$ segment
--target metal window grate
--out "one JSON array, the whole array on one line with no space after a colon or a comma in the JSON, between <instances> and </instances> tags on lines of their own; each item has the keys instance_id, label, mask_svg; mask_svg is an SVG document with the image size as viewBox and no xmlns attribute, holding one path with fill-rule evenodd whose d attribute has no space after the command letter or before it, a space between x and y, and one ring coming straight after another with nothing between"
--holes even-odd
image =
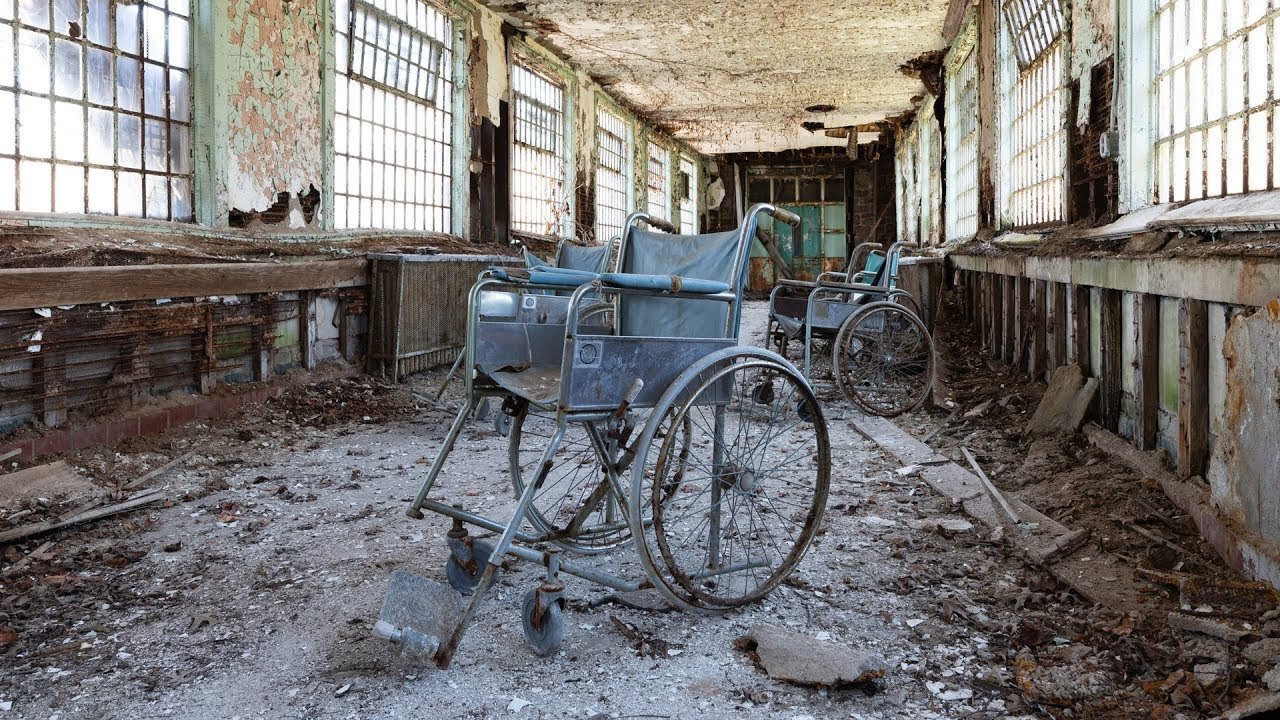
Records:
<instances>
[{"instance_id":1,"label":"metal window grate","mask_svg":"<svg viewBox=\"0 0 1280 720\"><path fill-rule=\"evenodd\" d=\"M514 120L512 145L512 227L517 230L544 235L557 235L561 233L564 218L568 210L564 195L564 90L560 85L538 73L518 64L512 64L512 81Z\"/></svg>"},{"instance_id":2,"label":"metal window grate","mask_svg":"<svg viewBox=\"0 0 1280 720\"><path fill-rule=\"evenodd\" d=\"M948 69L945 102L946 143L947 147L946 160L946 234L948 239L973 237L978 230L978 110L977 53L971 46L964 57L953 67Z\"/></svg>"},{"instance_id":3,"label":"metal window grate","mask_svg":"<svg viewBox=\"0 0 1280 720\"><path fill-rule=\"evenodd\" d=\"M1154 82L1156 126L1155 159L1157 202L1166 202L1220 196L1280 187L1280 144L1274 141L1274 129L1280 127L1280 82L1274 77L1280 67L1280 4L1266 0L1160 0L1154 16L1157 51L1157 71Z\"/></svg>"},{"instance_id":4,"label":"metal window grate","mask_svg":"<svg viewBox=\"0 0 1280 720\"><path fill-rule=\"evenodd\" d=\"M187 0L124 2L113 0L0 0L0 210L107 214L184 221L192 218L192 182L189 6Z\"/></svg>"},{"instance_id":5,"label":"metal window grate","mask_svg":"<svg viewBox=\"0 0 1280 720\"><path fill-rule=\"evenodd\" d=\"M627 213L627 159L630 154L630 141L628 129L623 118L600 108L597 113L597 159L595 173L596 188L595 199L595 233L598 242L604 242L621 234Z\"/></svg>"},{"instance_id":6,"label":"metal window grate","mask_svg":"<svg viewBox=\"0 0 1280 720\"><path fill-rule=\"evenodd\" d=\"M647 177L648 199L648 215L670 221L671 175L670 160L670 151L651 141L648 145Z\"/></svg>"},{"instance_id":7,"label":"metal window grate","mask_svg":"<svg viewBox=\"0 0 1280 720\"><path fill-rule=\"evenodd\" d=\"M334 137L335 153L335 225L340 228L376 228L444 232L451 231L452 151L452 22L443 12L420 0L335 0L336 80Z\"/></svg>"},{"instance_id":8,"label":"metal window grate","mask_svg":"<svg viewBox=\"0 0 1280 720\"><path fill-rule=\"evenodd\" d=\"M1019 66L1024 69L1030 66L1050 48L1062 33L1064 22L1063 13L1060 0L1005 0L1003 7L1004 18Z\"/></svg>"},{"instance_id":9,"label":"metal window grate","mask_svg":"<svg viewBox=\"0 0 1280 720\"><path fill-rule=\"evenodd\" d=\"M680 188L680 232L687 235L696 234L698 230L697 223L697 191L698 185L696 164L690 159L682 156L679 163L681 182Z\"/></svg>"},{"instance_id":10,"label":"metal window grate","mask_svg":"<svg viewBox=\"0 0 1280 720\"><path fill-rule=\"evenodd\" d=\"M1034 226L1063 221L1064 217L1066 131L1065 126L1066 91L1064 65L1064 43L1060 38L1030 66L1018 74L1007 94L1009 144L1004 155L1004 168L1008 174L1006 212L1015 227ZM1005 61L1014 62L1011 51Z\"/></svg>"}]
</instances>

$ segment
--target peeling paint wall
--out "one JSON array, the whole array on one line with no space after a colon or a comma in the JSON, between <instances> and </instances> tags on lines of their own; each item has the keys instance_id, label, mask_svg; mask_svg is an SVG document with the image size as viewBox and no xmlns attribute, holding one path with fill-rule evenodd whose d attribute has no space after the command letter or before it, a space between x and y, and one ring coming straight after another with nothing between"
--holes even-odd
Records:
<instances>
[{"instance_id":1,"label":"peeling paint wall","mask_svg":"<svg viewBox=\"0 0 1280 720\"><path fill-rule=\"evenodd\" d=\"M266 210L274 204L281 191L295 196L324 185L322 94L323 46L321 41L325 26L321 12L327 12L327 5L317 0L229 0L214 40L218 69L213 101L226 103L227 120L224 134L214 146L227 152L225 185L216 189L224 207L246 212Z\"/></svg>"},{"instance_id":2,"label":"peeling paint wall","mask_svg":"<svg viewBox=\"0 0 1280 720\"><path fill-rule=\"evenodd\" d=\"M1236 314L1227 328L1223 351L1226 362L1227 388L1224 415L1225 427L1232 429L1218 435L1208 473L1213 503L1227 515L1271 543L1280 543L1280 456L1280 357L1274 350L1280 346L1280 298L1255 312Z\"/></svg>"}]
</instances>

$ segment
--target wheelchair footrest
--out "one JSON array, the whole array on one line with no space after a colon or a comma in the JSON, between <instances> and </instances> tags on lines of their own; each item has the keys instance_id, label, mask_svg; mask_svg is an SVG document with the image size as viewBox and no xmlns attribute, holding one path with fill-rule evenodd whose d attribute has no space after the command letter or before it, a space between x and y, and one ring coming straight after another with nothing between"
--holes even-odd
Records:
<instances>
[{"instance_id":1,"label":"wheelchair footrest","mask_svg":"<svg viewBox=\"0 0 1280 720\"><path fill-rule=\"evenodd\" d=\"M378 620L374 627L374 634L387 641L394 653L419 664L436 664L435 656L440 646L450 638L461 617L460 596L450 586L404 571L393 571L389 588Z\"/></svg>"}]
</instances>

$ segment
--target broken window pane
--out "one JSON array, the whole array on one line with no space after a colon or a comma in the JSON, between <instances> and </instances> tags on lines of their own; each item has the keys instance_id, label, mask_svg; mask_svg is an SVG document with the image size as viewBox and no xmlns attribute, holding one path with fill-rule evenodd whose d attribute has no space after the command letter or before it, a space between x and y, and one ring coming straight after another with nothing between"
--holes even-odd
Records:
<instances>
[{"instance_id":1,"label":"broken window pane","mask_svg":"<svg viewBox=\"0 0 1280 720\"><path fill-rule=\"evenodd\" d=\"M19 10L18 16L24 24L40 28L48 28L49 18L49 9L48 0L18 0Z\"/></svg>"},{"instance_id":2,"label":"broken window pane","mask_svg":"<svg viewBox=\"0 0 1280 720\"><path fill-rule=\"evenodd\" d=\"M1067 97L1065 60L1067 43L1054 33L1051 40L1033 46L1039 49L1029 63L1025 64L1006 88L1002 122L1008 129L1008 143L1002 146L1002 163L1008 171L1007 194L1004 199L1004 212L1014 227L1032 227L1065 220L1064 184L1066 145L1065 117ZM1021 61L1014 34L1019 27L1005 22L1002 30L1007 50L1001 60L1008 66ZM1051 15L1059 11L1056 0L1048 4L1040 4L1039 13Z\"/></svg>"},{"instance_id":3,"label":"broken window pane","mask_svg":"<svg viewBox=\"0 0 1280 720\"><path fill-rule=\"evenodd\" d=\"M56 41L54 84L56 94L64 97L75 98L81 97L83 92L81 84L81 50L79 45L73 42L65 40Z\"/></svg>"},{"instance_id":4,"label":"broken window pane","mask_svg":"<svg viewBox=\"0 0 1280 720\"><path fill-rule=\"evenodd\" d=\"M336 46L347 53L336 65L347 70L337 76L335 130L344 129L340 140L335 138L335 204L344 209L334 215L339 227L393 228L445 232L451 231L452 141L452 23L444 14L418 0L410 0L387 10L360 0L351 0L350 5L337 3L334 10L351 7L346 17L335 16ZM408 183L410 171L429 162L431 182ZM432 52L413 53L415 47L434 48ZM412 144L420 146L415 153L409 149ZM419 16L431 22L415 22Z\"/></svg>"},{"instance_id":5,"label":"broken window pane","mask_svg":"<svg viewBox=\"0 0 1280 720\"><path fill-rule=\"evenodd\" d=\"M54 211L62 213L85 213L84 197L85 189L85 167L78 165L66 165L60 164L55 166L54 173L55 182L54 187Z\"/></svg>"},{"instance_id":6,"label":"broken window pane","mask_svg":"<svg viewBox=\"0 0 1280 720\"><path fill-rule=\"evenodd\" d=\"M19 187L18 210L26 212L50 212L52 208L51 198L52 178L52 167L50 163L40 161L24 160L19 163L18 181Z\"/></svg>"}]
</instances>

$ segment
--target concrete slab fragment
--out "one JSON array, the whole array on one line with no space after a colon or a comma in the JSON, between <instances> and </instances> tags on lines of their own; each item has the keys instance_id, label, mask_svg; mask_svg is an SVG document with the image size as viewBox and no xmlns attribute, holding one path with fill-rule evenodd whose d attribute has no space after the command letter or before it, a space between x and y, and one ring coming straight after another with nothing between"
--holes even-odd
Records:
<instances>
[{"instance_id":1,"label":"concrete slab fragment","mask_svg":"<svg viewBox=\"0 0 1280 720\"><path fill-rule=\"evenodd\" d=\"M1060 367L1053 372L1048 388L1036 409L1027 427L1027 434L1031 436L1075 432L1082 424L1090 403L1098 388L1098 380L1094 378L1085 378L1080 367L1074 363Z\"/></svg>"},{"instance_id":2,"label":"concrete slab fragment","mask_svg":"<svg viewBox=\"0 0 1280 720\"><path fill-rule=\"evenodd\" d=\"M841 646L771 625L754 625L735 645L747 653L774 679L801 685L836 685L860 683L884 677L888 669L887 663L878 655Z\"/></svg>"}]
</instances>

